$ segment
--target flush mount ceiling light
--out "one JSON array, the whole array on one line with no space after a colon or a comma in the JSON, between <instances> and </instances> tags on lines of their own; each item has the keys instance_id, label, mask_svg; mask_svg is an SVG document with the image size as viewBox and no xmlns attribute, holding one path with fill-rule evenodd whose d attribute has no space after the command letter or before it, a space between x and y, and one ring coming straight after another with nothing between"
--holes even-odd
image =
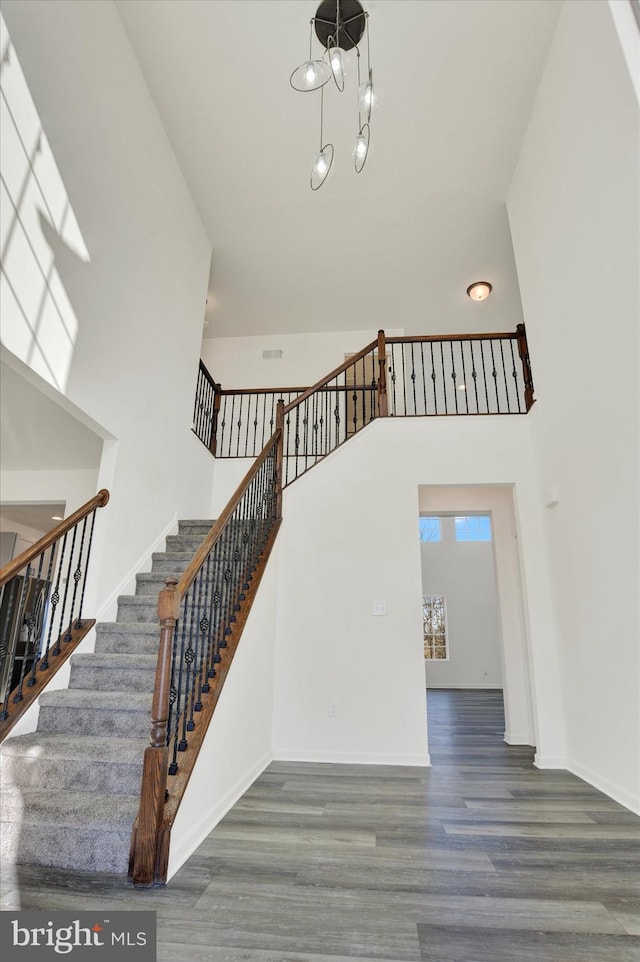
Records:
<instances>
[{"instance_id":1,"label":"flush mount ceiling light","mask_svg":"<svg viewBox=\"0 0 640 962\"><path fill-rule=\"evenodd\" d=\"M334 150L332 143L324 143L324 86L332 79L337 90L342 93L345 88L345 79L349 71L349 52L355 50L357 69L357 110L358 124L353 153L355 172L360 173L364 167L369 152L371 112L380 101L380 90L374 85L370 59L368 16L359 0L323 0L318 7L315 16L310 22L309 57L291 73L290 82L292 88L303 93L320 89L320 127L319 150L313 163L310 180L311 189L316 190L323 185L333 164ZM359 43L366 34L367 73L365 81L361 80ZM323 49L319 57L314 57L313 47L314 34Z\"/></svg>"},{"instance_id":2,"label":"flush mount ceiling light","mask_svg":"<svg viewBox=\"0 0 640 962\"><path fill-rule=\"evenodd\" d=\"M468 287L466 293L472 299L476 301L481 301L487 299L492 290L492 284L486 281L478 281L480 282L475 282Z\"/></svg>"}]
</instances>

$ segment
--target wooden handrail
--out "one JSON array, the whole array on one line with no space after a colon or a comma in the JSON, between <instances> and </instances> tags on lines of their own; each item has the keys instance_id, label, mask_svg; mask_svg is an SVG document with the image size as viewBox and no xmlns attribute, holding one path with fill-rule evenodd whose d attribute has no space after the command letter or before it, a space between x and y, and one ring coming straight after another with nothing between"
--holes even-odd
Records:
<instances>
[{"instance_id":1,"label":"wooden handrail","mask_svg":"<svg viewBox=\"0 0 640 962\"><path fill-rule=\"evenodd\" d=\"M177 584L177 590L181 600L195 578L199 570L241 499L246 489L268 456L274 444L278 444L281 439L281 430L276 430L263 449L261 453L237 487L230 500L196 553Z\"/></svg>"},{"instance_id":2,"label":"wooden handrail","mask_svg":"<svg viewBox=\"0 0 640 962\"><path fill-rule=\"evenodd\" d=\"M504 332L480 334L475 333L469 334L450 334L428 335L413 335L389 337L385 338L387 343L404 343L464 341L477 341L490 340L511 339L516 340L518 336L518 331L512 331L510 332Z\"/></svg>"},{"instance_id":3,"label":"wooden handrail","mask_svg":"<svg viewBox=\"0 0 640 962\"><path fill-rule=\"evenodd\" d=\"M44 552L80 521L98 507L103 507L108 503L110 495L107 489L101 489L96 495L27 549L0 570L0 586L4 585L22 570L33 560Z\"/></svg>"},{"instance_id":4,"label":"wooden handrail","mask_svg":"<svg viewBox=\"0 0 640 962\"><path fill-rule=\"evenodd\" d=\"M272 394L300 393L308 390L308 386L294 386L290 387L256 388L243 388L221 389L219 393L223 396L229 396L241 394L249 394L253 395Z\"/></svg>"},{"instance_id":5,"label":"wooden handrail","mask_svg":"<svg viewBox=\"0 0 640 962\"><path fill-rule=\"evenodd\" d=\"M285 406L284 411L285 415L290 411L303 402L314 393L323 387L334 378L345 371L378 346L378 338L365 346L362 350L346 359L344 362L323 378L307 389L301 395Z\"/></svg>"}]
</instances>

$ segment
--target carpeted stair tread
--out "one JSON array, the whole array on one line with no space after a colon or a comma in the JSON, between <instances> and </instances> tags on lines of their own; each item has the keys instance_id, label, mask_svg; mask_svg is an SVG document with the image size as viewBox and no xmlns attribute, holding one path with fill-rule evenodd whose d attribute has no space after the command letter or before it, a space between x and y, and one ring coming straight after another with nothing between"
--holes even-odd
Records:
<instances>
[{"instance_id":1,"label":"carpeted stair tread","mask_svg":"<svg viewBox=\"0 0 640 962\"><path fill-rule=\"evenodd\" d=\"M48 791L70 790L106 794L135 794L139 791L144 751L148 744L148 738L107 738L95 736L62 735L37 732L14 738L7 739L2 749L2 790L40 788L45 784Z\"/></svg>"},{"instance_id":2,"label":"carpeted stair tread","mask_svg":"<svg viewBox=\"0 0 640 962\"><path fill-rule=\"evenodd\" d=\"M154 653L110 653L101 652L75 655L71 658L70 688L147 693L153 690L157 658Z\"/></svg>"},{"instance_id":3,"label":"carpeted stair tread","mask_svg":"<svg viewBox=\"0 0 640 962\"><path fill-rule=\"evenodd\" d=\"M1 747L2 764L0 838L2 858L8 862L103 872L126 873L131 829L138 810L143 759L149 736L153 685L160 634L157 612L157 595L168 575L180 577L213 525L212 520L192 519L178 522L178 534L166 538L167 551L153 553L153 571L138 575L135 596L120 597L116 622L97 624L95 652L72 655L69 688L41 694L37 732L8 738Z\"/></svg>"}]
</instances>

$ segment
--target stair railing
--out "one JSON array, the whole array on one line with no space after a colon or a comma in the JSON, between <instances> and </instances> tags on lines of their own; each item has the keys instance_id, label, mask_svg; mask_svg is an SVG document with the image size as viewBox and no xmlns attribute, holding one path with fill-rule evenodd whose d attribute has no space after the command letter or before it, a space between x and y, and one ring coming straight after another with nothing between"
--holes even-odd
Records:
<instances>
[{"instance_id":1,"label":"stair railing","mask_svg":"<svg viewBox=\"0 0 640 962\"><path fill-rule=\"evenodd\" d=\"M311 387L297 387L224 390L207 374L216 391L215 399L205 404L209 419L204 418L200 438L218 458L256 457L277 425L278 402L284 401L285 417L284 425L285 486L377 417L431 416L528 413L535 400L525 327L522 323L511 333L387 337L381 330L377 339Z\"/></svg>"},{"instance_id":2,"label":"stair railing","mask_svg":"<svg viewBox=\"0 0 640 962\"><path fill-rule=\"evenodd\" d=\"M151 715L150 745L145 749L139 812L132 834L129 877L135 885L148 886L166 882L171 828L209 724L281 520L282 432L277 429L247 474L180 579L167 578L158 603L160 638Z\"/></svg>"},{"instance_id":3,"label":"stair railing","mask_svg":"<svg viewBox=\"0 0 640 962\"><path fill-rule=\"evenodd\" d=\"M86 618L83 612L96 512L108 503L109 491L103 490L0 570L0 742L4 739L95 623L95 619Z\"/></svg>"}]
</instances>

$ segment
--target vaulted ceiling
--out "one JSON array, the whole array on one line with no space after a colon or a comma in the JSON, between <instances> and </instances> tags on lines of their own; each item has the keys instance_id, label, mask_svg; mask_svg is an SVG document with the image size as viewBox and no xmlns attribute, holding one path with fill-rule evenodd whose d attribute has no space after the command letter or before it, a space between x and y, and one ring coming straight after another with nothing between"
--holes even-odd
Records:
<instances>
[{"instance_id":1,"label":"vaulted ceiling","mask_svg":"<svg viewBox=\"0 0 640 962\"><path fill-rule=\"evenodd\" d=\"M357 128L355 56L344 94L328 84L325 100L325 138L335 146L335 165L325 185L315 193L309 189L309 170L318 147L320 94L293 92L288 76L307 56L310 20L317 10L315 0L118 0L118 9L211 242L213 255L205 336L402 327L413 333L513 329L522 317L505 201L559 10L559 0L362 0L369 15L372 66L385 98L372 117L371 151L363 173L355 175L352 154ZM490 279L495 289L489 301L474 304L464 292L477 279Z\"/></svg>"}]
</instances>

